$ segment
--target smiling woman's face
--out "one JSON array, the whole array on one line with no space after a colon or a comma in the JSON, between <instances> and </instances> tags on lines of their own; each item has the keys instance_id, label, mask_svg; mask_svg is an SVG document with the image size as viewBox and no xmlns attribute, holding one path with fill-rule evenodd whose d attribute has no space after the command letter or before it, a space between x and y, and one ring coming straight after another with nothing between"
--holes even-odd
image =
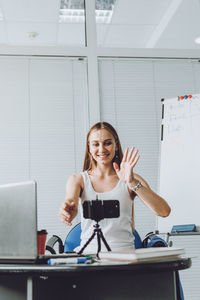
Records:
<instances>
[{"instance_id":1,"label":"smiling woman's face","mask_svg":"<svg viewBox=\"0 0 200 300\"><path fill-rule=\"evenodd\" d=\"M89 138L89 150L94 160L99 164L107 164L111 163L115 155L116 147L115 139L111 133L105 129L101 129L97 130L93 130L90 135Z\"/></svg>"}]
</instances>

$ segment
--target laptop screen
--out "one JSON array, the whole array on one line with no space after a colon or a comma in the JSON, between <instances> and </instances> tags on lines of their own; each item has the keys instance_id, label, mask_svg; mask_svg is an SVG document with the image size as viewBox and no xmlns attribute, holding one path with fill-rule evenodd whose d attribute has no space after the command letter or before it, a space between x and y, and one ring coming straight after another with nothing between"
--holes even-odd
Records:
<instances>
[{"instance_id":1,"label":"laptop screen","mask_svg":"<svg viewBox=\"0 0 200 300\"><path fill-rule=\"evenodd\" d=\"M37 255L37 208L36 181L25 181L27 182L14 183L12 184L0 185L0 254L0 260L7 260L12 262L14 260L26 260L36 259Z\"/></svg>"}]
</instances>

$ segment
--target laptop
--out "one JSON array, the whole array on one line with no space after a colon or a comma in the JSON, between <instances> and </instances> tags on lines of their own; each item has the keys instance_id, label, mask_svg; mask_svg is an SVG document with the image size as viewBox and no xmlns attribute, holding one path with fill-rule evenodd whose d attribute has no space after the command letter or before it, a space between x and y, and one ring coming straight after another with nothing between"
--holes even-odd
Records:
<instances>
[{"instance_id":1,"label":"laptop","mask_svg":"<svg viewBox=\"0 0 200 300\"><path fill-rule=\"evenodd\" d=\"M79 255L76 253L69 253L53 255L42 255L38 256L37 239L37 185L35 181L28 181L24 182L0 185L0 263L45 263L49 258L58 257L72 257Z\"/></svg>"}]
</instances>

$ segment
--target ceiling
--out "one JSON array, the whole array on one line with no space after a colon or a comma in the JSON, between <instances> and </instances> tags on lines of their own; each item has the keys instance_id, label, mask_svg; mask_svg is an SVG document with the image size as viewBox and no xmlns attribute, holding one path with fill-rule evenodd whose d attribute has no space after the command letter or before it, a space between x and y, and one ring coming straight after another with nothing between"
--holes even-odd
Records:
<instances>
[{"instance_id":1,"label":"ceiling","mask_svg":"<svg viewBox=\"0 0 200 300\"><path fill-rule=\"evenodd\" d=\"M194 41L196 37L200 36L200 0L116 0L113 9L110 19L103 17L99 14L97 25L97 42L99 47L140 48L191 49L200 49L200 44L196 44ZM48 46L52 47L59 46L79 46L83 47L85 44L85 37L84 12L80 9L68 10L68 14L72 12L72 16L64 20L60 20L60 0L0 0L0 45L7 45L14 46L18 45L41 46ZM75 2L82 2L79 0L65 0L71 3ZM106 0L98 0L100 3Z\"/></svg>"}]
</instances>

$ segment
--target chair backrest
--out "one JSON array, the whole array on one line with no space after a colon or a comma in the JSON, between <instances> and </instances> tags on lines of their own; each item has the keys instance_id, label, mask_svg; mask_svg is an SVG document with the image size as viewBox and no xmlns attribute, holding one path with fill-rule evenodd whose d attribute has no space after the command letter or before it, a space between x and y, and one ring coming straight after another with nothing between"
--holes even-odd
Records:
<instances>
[{"instance_id":1,"label":"chair backrest","mask_svg":"<svg viewBox=\"0 0 200 300\"><path fill-rule=\"evenodd\" d=\"M142 241L139 234L135 229L133 232L134 238L135 236L134 243L135 249L142 248L143 246L142 245Z\"/></svg>"},{"instance_id":2,"label":"chair backrest","mask_svg":"<svg viewBox=\"0 0 200 300\"><path fill-rule=\"evenodd\" d=\"M142 247L144 248L157 247L168 247L168 245L166 241L162 238L156 234L152 232L151 232L147 234L142 243Z\"/></svg>"},{"instance_id":3,"label":"chair backrest","mask_svg":"<svg viewBox=\"0 0 200 300\"><path fill-rule=\"evenodd\" d=\"M71 251L72 251L77 247L80 245L81 241L81 223L79 223L71 229L67 236L65 240L64 247L64 252Z\"/></svg>"},{"instance_id":4,"label":"chair backrest","mask_svg":"<svg viewBox=\"0 0 200 300\"><path fill-rule=\"evenodd\" d=\"M81 233L81 223L78 223L76 226L71 229L66 238L64 245L64 252L71 251L72 251L77 247L79 246L81 242L81 237L80 239ZM134 238L135 236L134 243L136 249L141 248L142 248L142 242L140 237L137 231L136 230L133 232Z\"/></svg>"}]
</instances>

